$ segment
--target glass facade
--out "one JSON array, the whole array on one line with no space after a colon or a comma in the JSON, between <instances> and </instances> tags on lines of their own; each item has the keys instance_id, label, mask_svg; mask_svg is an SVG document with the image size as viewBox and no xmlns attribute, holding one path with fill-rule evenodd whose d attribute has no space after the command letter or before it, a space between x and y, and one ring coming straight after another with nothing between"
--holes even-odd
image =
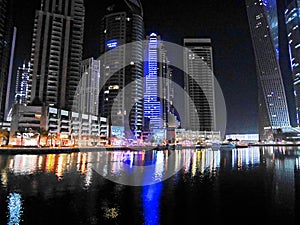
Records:
<instances>
[{"instance_id":1,"label":"glass facade","mask_svg":"<svg viewBox=\"0 0 300 225\"><path fill-rule=\"evenodd\" d=\"M109 126L119 126L124 127L124 135L128 138L140 137L142 132L143 120L143 66L143 52L144 29L142 5L139 1L127 1L116 1L111 5L107 9L106 15L101 19L100 36L101 72L101 83L103 86L100 91L99 104L99 110L100 114L108 119ZM109 134L111 137L111 128ZM129 43L135 43L127 45Z\"/></svg>"},{"instance_id":2,"label":"glass facade","mask_svg":"<svg viewBox=\"0 0 300 225\"><path fill-rule=\"evenodd\" d=\"M293 0L287 7L285 14L286 23L288 35L288 40L291 66L293 78L294 90L296 109L296 118L297 126L300 126L300 29L299 31L300 20L299 15L300 17L300 1L298 0Z\"/></svg>"},{"instance_id":3,"label":"glass facade","mask_svg":"<svg viewBox=\"0 0 300 225\"><path fill-rule=\"evenodd\" d=\"M148 42L147 43L144 72L145 76L144 77L144 117L149 119L149 128L156 129L162 129L162 117L161 119L162 111L161 102L159 101L158 92L159 92L158 87L158 65L159 43L158 36L153 33L147 38Z\"/></svg>"},{"instance_id":4,"label":"glass facade","mask_svg":"<svg viewBox=\"0 0 300 225\"><path fill-rule=\"evenodd\" d=\"M276 0L263 0L264 12L265 10L266 17L268 21L270 32L272 39L274 47L276 54L277 59L279 60L279 37L278 18L277 7Z\"/></svg>"},{"instance_id":5,"label":"glass facade","mask_svg":"<svg viewBox=\"0 0 300 225\"><path fill-rule=\"evenodd\" d=\"M99 60L95 60L94 58L88 58L90 59L86 59L81 62L81 79L78 87L79 93L79 99L78 103L79 107L78 108L80 113L85 113L91 115L97 115L98 117L99 102L99 98L100 74L100 69L101 65Z\"/></svg>"},{"instance_id":6,"label":"glass facade","mask_svg":"<svg viewBox=\"0 0 300 225\"><path fill-rule=\"evenodd\" d=\"M199 131L214 131L216 127L215 93L213 66L213 60L211 40L208 38L184 38L184 47L186 48L184 51L184 71L188 74L185 74L184 87L187 93L188 93L185 100L185 108L186 124L185 128L188 130Z\"/></svg>"},{"instance_id":7,"label":"glass facade","mask_svg":"<svg viewBox=\"0 0 300 225\"><path fill-rule=\"evenodd\" d=\"M278 60L278 22L276 22L276 1L256 0L246 0L248 18L255 57L256 63L258 80L259 114L259 129L260 139L263 140L273 139L273 130L282 127L289 127L290 125L289 114L281 71Z\"/></svg>"},{"instance_id":8,"label":"glass facade","mask_svg":"<svg viewBox=\"0 0 300 225\"><path fill-rule=\"evenodd\" d=\"M30 71L30 63L26 64L24 62L23 66L18 68L16 82L15 99L15 103L17 104L21 104L26 105L27 102L28 86Z\"/></svg>"}]
</instances>

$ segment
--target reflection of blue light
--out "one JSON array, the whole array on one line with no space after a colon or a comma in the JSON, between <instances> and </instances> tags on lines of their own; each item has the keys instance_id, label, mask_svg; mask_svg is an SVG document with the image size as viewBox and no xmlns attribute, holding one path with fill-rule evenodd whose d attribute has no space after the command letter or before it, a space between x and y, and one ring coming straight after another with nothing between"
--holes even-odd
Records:
<instances>
[{"instance_id":1,"label":"reflection of blue light","mask_svg":"<svg viewBox=\"0 0 300 225\"><path fill-rule=\"evenodd\" d=\"M8 224L6 225L19 225L21 217L22 211L22 206L21 195L17 193L10 193L8 197L9 202L8 205L9 213Z\"/></svg>"},{"instance_id":2,"label":"reflection of blue light","mask_svg":"<svg viewBox=\"0 0 300 225\"><path fill-rule=\"evenodd\" d=\"M134 159L134 154L131 152L127 152L129 153L125 153L123 159L123 163L127 164L131 167L129 168L132 168Z\"/></svg>"},{"instance_id":3,"label":"reflection of blue light","mask_svg":"<svg viewBox=\"0 0 300 225\"><path fill-rule=\"evenodd\" d=\"M160 197L162 189L162 182L161 182L151 185L143 186L142 199L143 203L144 223L143 225L159 225L160 223Z\"/></svg>"},{"instance_id":4,"label":"reflection of blue light","mask_svg":"<svg viewBox=\"0 0 300 225\"><path fill-rule=\"evenodd\" d=\"M113 48L117 47L118 43L117 40L113 39L114 40L110 40L106 42L106 46L111 49L112 48Z\"/></svg>"}]
</instances>

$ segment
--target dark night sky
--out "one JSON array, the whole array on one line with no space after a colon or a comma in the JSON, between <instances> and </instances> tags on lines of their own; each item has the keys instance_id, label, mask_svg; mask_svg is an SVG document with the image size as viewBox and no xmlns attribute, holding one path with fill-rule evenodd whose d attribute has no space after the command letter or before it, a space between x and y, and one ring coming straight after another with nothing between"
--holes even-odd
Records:
<instances>
[{"instance_id":1,"label":"dark night sky","mask_svg":"<svg viewBox=\"0 0 300 225\"><path fill-rule=\"evenodd\" d=\"M255 71L255 65L244 0L199 0L195 6L195 1L187 0L183 1L175 0L142 0L144 11L144 18L146 35L155 32L160 35L163 40L181 45L184 37L209 37L212 39L214 63L214 73L219 82L225 98L227 109L227 133L236 133L257 132L257 87ZM30 53L34 14L35 9L39 8L40 0L32 0L28 1L20 0L15 0L16 4L16 25L18 29L17 48L15 55L15 66L19 66L24 59L29 59ZM106 6L111 2L108 0L85 0L86 10L85 36L84 47L84 57L98 57L99 41L99 26L100 20L104 14Z\"/></svg>"}]
</instances>

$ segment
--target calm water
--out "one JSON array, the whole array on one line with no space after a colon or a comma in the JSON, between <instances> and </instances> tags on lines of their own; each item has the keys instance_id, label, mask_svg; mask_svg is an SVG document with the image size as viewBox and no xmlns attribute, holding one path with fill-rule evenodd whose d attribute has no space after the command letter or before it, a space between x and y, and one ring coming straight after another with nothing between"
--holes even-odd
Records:
<instances>
[{"instance_id":1,"label":"calm water","mask_svg":"<svg viewBox=\"0 0 300 225\"><path fill-rule=\"evenodd\" d=\"M68 154L30 155L0 155L1 184L0 189L0 224L45 225L63 224L82 225L98 224L139 225L175 225L208 224L299 224L300 218L300 149L277 147L253 147L244 149L236 149L227 151L197 150L134 152L84 152ZM165 163L170 154L175 154L174 160L182 163L179 171L166 180L151 185L141 186L134 186L118 184L104 177L105 175L120 176L124 165L149 165L161 162L152 177L162 177L166 170L171 168ZM115 219L105 217L105 212L109 209L115 209L118 213ZM102 173L101 176L94 168Z\"/></svg>"}]
</instances>

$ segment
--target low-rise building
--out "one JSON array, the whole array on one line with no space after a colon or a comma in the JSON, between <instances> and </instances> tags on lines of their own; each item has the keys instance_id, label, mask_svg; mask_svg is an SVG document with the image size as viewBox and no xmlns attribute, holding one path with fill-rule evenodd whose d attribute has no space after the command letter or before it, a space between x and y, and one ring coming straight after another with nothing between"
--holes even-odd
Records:
<instances>
[{"instance_id":1,"label":"low-rise building","mask_svg":"<svg viewBox=\"0 0 300 225\"><path fill-rule=\"evenodd\" d=\"M73 112L48 106L28 106L16 104L13 106L9 145L19 145L23 146L26 145L64 146L94 146L103 144L107 137L107 129L106 118L98 117L97 116Z\"/></svg>"},{"instance_id":2,"label":"low-rise building","mask_svg":"<svg viewBox=\"0 0 300 225\"><path fill-rule=\"evenodd\" d=\"M221 132L219 131L196 131L181 129L175 129L175 141L177 144L188 145L194 145L200 143L217 142L221 141Z\"/></svg>"}]
</instances>

